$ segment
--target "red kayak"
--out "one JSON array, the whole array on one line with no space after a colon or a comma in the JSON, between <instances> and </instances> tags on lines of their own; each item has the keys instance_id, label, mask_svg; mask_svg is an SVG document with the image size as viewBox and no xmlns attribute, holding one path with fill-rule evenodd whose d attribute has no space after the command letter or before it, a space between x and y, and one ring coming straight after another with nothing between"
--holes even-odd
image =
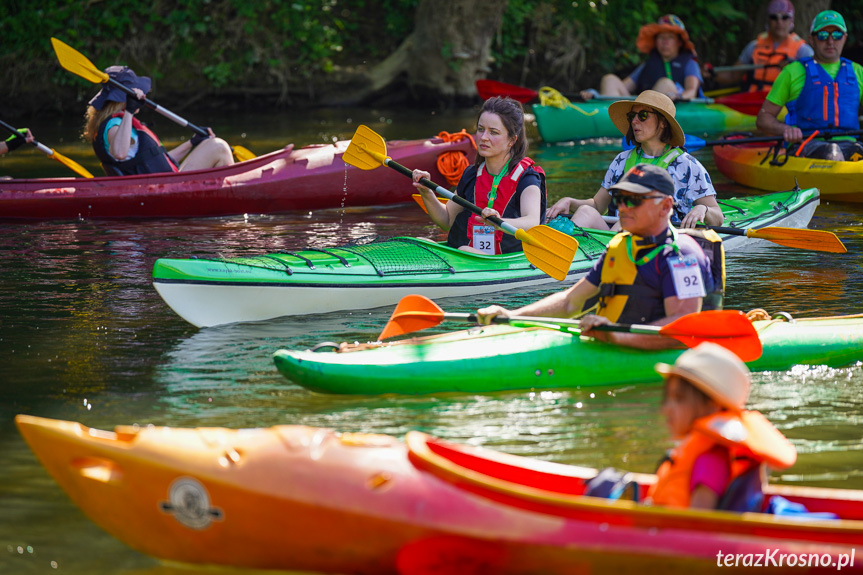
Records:
<instances>
[{"instance_id":1,"label":"red kayak","mask_svg":"<svg viewBox=\"0 0 863 575\"><path fill-rule=\"evenodd\" d=\"M388 170L364 171L348 165L341 159L349 141L340 141L334 144L310 146L295 150L292 146L230 166L196 171L118 177L27 179L0 180L0 219L55 219L200 217L250 213L254 214L358 206L383 205L410 202L413 189L400 174ZM426 140L394 141L388 143L388 154L399 163L430 172L434 181L443 181L446 177L437 166L440 157L451 154L464 155L470 163L476 152L468 138L449 143L439 137Z\"/></svg>"},{"instance_id":2,"label":"red kayak","mask_svg":"<svg viewBox=\"0 0 863 575\"><path fill-rule=\"evenodd\" d=\"M770 485L764 495L805 505L810 511L833 512L840 518L678 509L585 496L585 479L595 476L597 470L536 460L444 441L418 432L409 432L404 443L387 435L339 434L327 429L285 425L264 429L183 428L120 426L109 432L74 423L21 415L15 417L19 430L47 470L87 516L111 534L136 549L167 561L257 569L393 575L508 575L571 575L583 573L637 573L647 569L656 573L691 573L745 565L778 566L766 572L862 572L863 548L863 491ZM641 487L656 479L651 475L632 475Z\"/></svg>"}]
</instances>

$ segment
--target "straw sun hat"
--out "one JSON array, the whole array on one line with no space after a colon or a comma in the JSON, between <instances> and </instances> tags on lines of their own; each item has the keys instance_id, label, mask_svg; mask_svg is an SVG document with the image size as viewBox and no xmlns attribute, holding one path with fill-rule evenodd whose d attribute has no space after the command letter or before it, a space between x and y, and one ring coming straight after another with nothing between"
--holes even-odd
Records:
<instances>
[{"instance_id":1,"label":"straw sun hat","mask_svg":"<svg viewBox=\"0 0 863 575\"><path fill-rule=\"evenodd\" d=\"M746 365L732 352L716 344L705 342L681 354L672 366L661 362L655 365L655 370L666 378L672 375L676 375L690 382L706 394L720 405L734 411L742 411L748 399L751 383L750 372Z\"/></svg>"},{"instance_id":2,"label":"straw sun hat","mask_svg":"<svg viewBox=\"0 0 863 575\"><path fill-rule=\"evenodd\" d=\"M610 119L620 132L625 136L630 128L630 124L626 116L636 104L644 105L663 115L671 128L672 138L669 144L673 147L682 147L685 142L685 135L681 127L675 118L676 108L670 97L653 90L647 90L639 94L635 100L625 100L615 102L609 105L608 112Z\"/></svg>"}]
</instances>

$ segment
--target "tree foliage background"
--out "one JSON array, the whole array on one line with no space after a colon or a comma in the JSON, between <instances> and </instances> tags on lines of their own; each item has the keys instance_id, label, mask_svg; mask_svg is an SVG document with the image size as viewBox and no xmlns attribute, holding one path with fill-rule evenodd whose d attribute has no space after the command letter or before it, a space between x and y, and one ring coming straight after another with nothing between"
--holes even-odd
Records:
<instances>
[{"instance_id":1,"label":"tree foliage background","mask_svg":"<svg viewBox=\"0 0 863 575\"><path fill-rule=\"evenodd\" d=\"M70 0L8 1L0 3L0 63L3 91L0 111L41 112L82 105L97 91L93 85L59 68L48 39L54 35L79 50L100 68L123 63L154 79L154 94L188 105L209 103L240 106L265 98L274 106L321 104L345 89L345 74L357 75L387 58L416 27L415 16L420 0L156 0L151 4L132 0L74 1ZM743 46L764 28L766 0L694 0L659 2L652 0L509 0L501 25L493 37L487 77L536 88L547 84L564 91L596 85L603 72L626 72L643 59L634 46L639 27L667 12L682 17L702 59L718 65L732 63ZM831 6L844 14L851 29L846 55L853 56L863 33L863 7L858 0L797 0L797 32L808 32L801 15ZM441 19L452 18L444 9L436 11ZM445 42L440 58L448 59Z\"/></svg>"}]
</instances>

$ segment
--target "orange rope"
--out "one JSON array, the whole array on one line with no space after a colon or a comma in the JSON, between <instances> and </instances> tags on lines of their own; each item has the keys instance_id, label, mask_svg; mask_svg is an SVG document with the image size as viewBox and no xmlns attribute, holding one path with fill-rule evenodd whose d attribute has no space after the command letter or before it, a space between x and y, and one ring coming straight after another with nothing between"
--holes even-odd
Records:
<instances>
[{"instance_id":1,"label":"orange rope","mask_svg":"<svg viewBox=\"0 0 863 575\"><path fill-rule=\"evenodd\" d=\"M449 151L441 154L437 160L437 167L439 171L447 180L450 185L457 185L463 172L470 164L464 151ZM460 132L451 134L445 131L439 133L437 136L445 142L455 142L465 138L468 138L476 151L476 145L472 136L463 129Z\"/></svg>"}]
</instances>

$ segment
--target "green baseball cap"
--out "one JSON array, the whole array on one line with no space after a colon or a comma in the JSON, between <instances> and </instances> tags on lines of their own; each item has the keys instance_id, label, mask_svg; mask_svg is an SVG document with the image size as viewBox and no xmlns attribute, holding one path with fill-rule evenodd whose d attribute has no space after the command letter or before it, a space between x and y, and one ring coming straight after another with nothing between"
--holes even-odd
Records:
<instances>
[{"instance_id":1,"label":"green baseball cap","mask_svg":"<svg viewBox=\"0 0 863 575\"><path fill-rule=\"evenodd\" d=\"M810 35L828 26L834 26L847 33L847 28L843 16L837 12L832 10L825 10L816 15L812 23L810 30Z\"/></svg>"}]
</instances>

